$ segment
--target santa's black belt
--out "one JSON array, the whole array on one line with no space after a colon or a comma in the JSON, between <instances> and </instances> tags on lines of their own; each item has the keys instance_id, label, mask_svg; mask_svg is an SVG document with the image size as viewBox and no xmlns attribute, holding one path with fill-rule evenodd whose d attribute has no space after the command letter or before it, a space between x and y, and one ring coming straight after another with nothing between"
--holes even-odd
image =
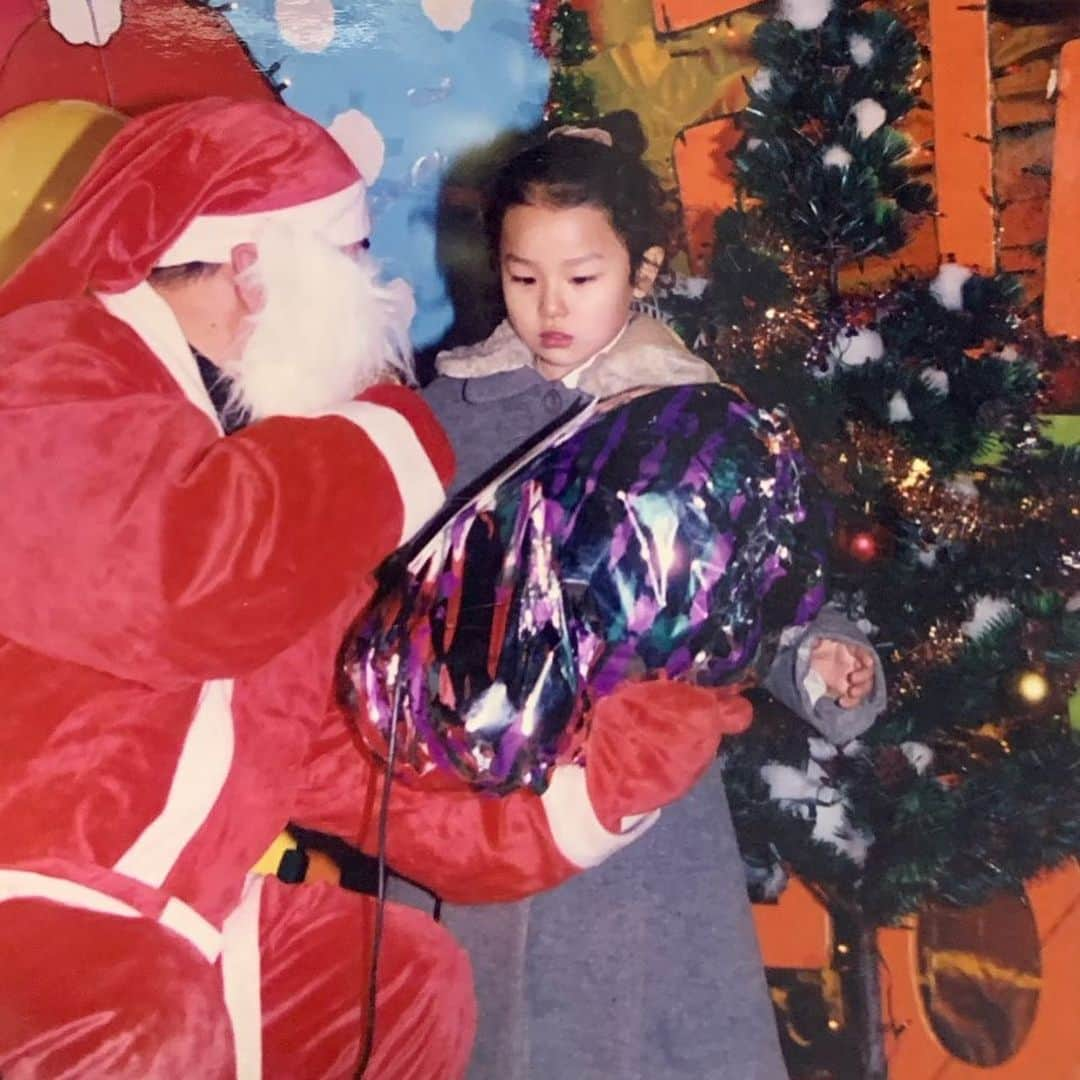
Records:
<instances>
[{"instance_id":1,"label":"santa's black belt","mask_svg":"<svg viewBox=\"0 0 1080 1080\"><path fill-rule=\"evenodd\" d=\"M294 845L283 851L275 873L281 881L292 884L316 880L335 880L324 869L332 865L337 882L342 887L365 895L378 896L379 862L377 858L360 851L336 836L290 824L285 831ZM441 898L433 891L386 866L387 882L386 896L390 901L419 909L438 921L441 913Z\"/></svg>"}]
</instances>

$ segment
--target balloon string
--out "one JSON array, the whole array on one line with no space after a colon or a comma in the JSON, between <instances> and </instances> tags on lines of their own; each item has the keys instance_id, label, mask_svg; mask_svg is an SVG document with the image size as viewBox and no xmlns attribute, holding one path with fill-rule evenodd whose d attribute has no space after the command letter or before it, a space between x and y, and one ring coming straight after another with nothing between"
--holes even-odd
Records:
<instances>
[{"instance_id":1,"label":"balloon string","mask_svg":"<svg viewBox=\"0 0 1080 1080\"><path fill-rule=\"evenodd\" d=\"M377 904L372 942L372 955L369 973L367 996L367 1011L363 1047L359 1063L354 1075L354 1080L363 1080L372 1055L375 1032L378 967L382 941L385 914L387 873L386 856L389 816L389 800L397 747L397 728L402 696L403 678L396 682L379 814L377 850Z\"/></svg>"}]
</instances>

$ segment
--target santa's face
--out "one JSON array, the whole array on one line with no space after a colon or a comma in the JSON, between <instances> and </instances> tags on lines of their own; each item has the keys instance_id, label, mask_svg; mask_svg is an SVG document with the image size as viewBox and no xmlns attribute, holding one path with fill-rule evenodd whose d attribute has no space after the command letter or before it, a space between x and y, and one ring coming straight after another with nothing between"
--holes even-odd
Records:
<instances>
[{"instance_id":1,"label":"santa's face","mask_svg":"<svg viewBox=\"0 0 1080 1080\"><path fill-rule=\"evenodd\" d=\"M226 368L234 383L235 403L248 409L254 419L275 415L313 415L350 399L365 387L386 379L411 376L407 338L408 316L399 290L379 281L375 262L362 243L341 250L312 233L274 225L258 239L256 263L239 275L246 287L257 289L263 303L250 320L238 358Z\"/></svg>"}]
</instances>

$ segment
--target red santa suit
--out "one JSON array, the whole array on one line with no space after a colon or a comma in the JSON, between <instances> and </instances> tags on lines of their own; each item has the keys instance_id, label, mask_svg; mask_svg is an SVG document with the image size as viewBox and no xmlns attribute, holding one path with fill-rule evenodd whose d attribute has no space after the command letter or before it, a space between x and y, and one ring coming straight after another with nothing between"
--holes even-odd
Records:
<instances>
[{"instance_id":1,"label":"red santa suit","mask_svg":"<svg viewBox=\"0 0 1080 1080\"><path fill-rule=\"evenodd\" d=\"M279 106L214 100L166 107L130 122L79 189L58 231L0 293L0 560L0 683L6 708L0 785L0 1072L6 1079L49 1076L317 1078L353 1075L364 1030L375 901L326 885L297 888L246 874L289 819L341 834L372 851L380 783L377 764L361 755L329 701L334 657L346 625L369 598L372 569L437 508L452 464L448 444L421 400L403 387L381 386L320 415L268 417L224 438L179 324L146 279L152 267L194 260L227 262L229 250L281 217L345 246L366 234L362 187L354 166L318 126ZM708 766L720 729L745 717L741 703L719 715L712 698L673 684L667 697L650 692L647 716L633 686L602 703L589 776L574 766L557 771L549 793L488 801L463 790L420 791L394 785L388 857L402 871L459 900L506 899L549 886L627 844ZM380 1080L453 1078L464 1071L475 1021L467 959L448 934L420 911L389 905L380 962L374 1052L367 1074ZM632 751L627 762L602 749L604 733Z\"/></svg>"}]
</instances>

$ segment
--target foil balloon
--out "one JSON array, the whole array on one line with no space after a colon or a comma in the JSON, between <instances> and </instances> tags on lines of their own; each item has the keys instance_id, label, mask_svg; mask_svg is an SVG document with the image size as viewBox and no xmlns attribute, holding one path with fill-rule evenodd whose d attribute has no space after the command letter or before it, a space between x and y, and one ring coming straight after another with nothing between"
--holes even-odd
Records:
<instances>
[{"instance_id":1,"label":"foil balloon","mask_svg":"<svg viewBox=\"0 0 1080 1080\"><path fill-rule=\"evenodd\" d=\"M501 793L523 785L542 792L552 765L582 758L590 704L627 678L672 677L716 685L740 680L755 657L764 632L763 599L789 570L804 513L797 446L783 415L759 410L725 387L695 386L656 391L613 410L572 422L436 527L405 567L399 566L347 638L341 658L342 694L363 740L381 756L396 724L397 767L414 775L448 772L480 789ZM806 618L821 596L799 591L805 611L788 615Z\"/></svg>"},{"instance_id":2,"label":"foil balloon","mask_svg":"<svg viewBox=\"0 0 1080 1080\"><path fill-rule=\"evenodd\" d=\"M0 117L0 282L9 277L56 226L69 199L99 153L127 119L121 113L90 101L58 100L32 103Z\"/></svg>"}]
</instances>

